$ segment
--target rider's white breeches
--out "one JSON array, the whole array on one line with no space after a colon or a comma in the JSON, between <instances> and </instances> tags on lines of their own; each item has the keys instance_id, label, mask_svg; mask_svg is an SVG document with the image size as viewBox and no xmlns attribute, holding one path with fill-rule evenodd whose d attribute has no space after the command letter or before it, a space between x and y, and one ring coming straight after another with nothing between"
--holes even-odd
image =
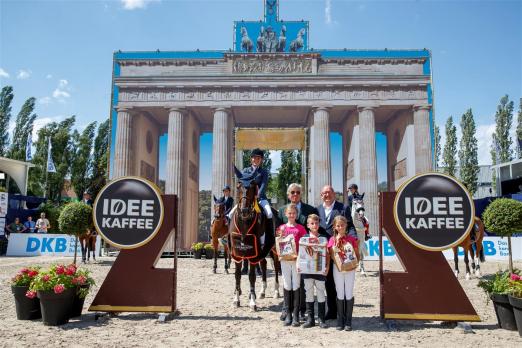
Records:
<instances>
[{"instance_id":1,"label":"rider's white breeches","mask_svg":"<svg viewBox=\"0 0 522 348\"><path fill-rule=\"evenodd\" d=\"M283 280L283 285L284 289L290 291L299 289L300 285L300 275L297 271L297 266L296 261L280 260Z\"/></svg>"},{"instance_id":2,"label":"rider's white breeches","mask_svg":"<svg viewBox=\"0 0 522 348\"><path fill-rule=\"evenodd\" d=\"M353 296L354 285L355 279L355 270L347 272L342 272L338 271L337 267L334 267L333 274L335 285L337 296L338 299L343 300L345 299L350 300Z\"/></svg>"},{"instance_id":3,"label":"rider's white breeches","mask_svg":"<svg viewBox=\"0 0 522 348\"><path fill-rule=\"evenodd\" d=\"M266 215L269 219L272 219L273 216L272 211L270 205L267 200L260 200L259 202L261 206L262 206L265 211Z\"/></svg>"}]
</instances>

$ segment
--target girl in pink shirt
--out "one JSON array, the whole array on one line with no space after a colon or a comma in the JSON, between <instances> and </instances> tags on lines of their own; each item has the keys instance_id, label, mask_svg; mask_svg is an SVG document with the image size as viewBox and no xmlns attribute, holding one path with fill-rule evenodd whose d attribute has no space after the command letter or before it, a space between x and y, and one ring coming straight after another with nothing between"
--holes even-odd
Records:
<instances>
[{"instance_id":1,"label":"girl in pink shirt","mask_svg":"<svg viewBox=\"0 0 522 348\"><path fill-rule=\"evenodd\" d=\"M355 278L355 269L347 272L341 272L334 264L333 273L337 296L337 317L338 321L337 328L339 330L352 331L352 317L354 301L353 293ZM347 219L343 216L336 216L333 222L334 236L331 237L327 245L333 260L334 252L339 249L343 250L343 246L350 242L356 255L358 255L357 245L357 240L353 237L346 234L347 224Z\"/></svg>"},{"instance_id":2,"label":"girl in pink shirt","mask_svg":"<svg viewBox=\"0 0 522 348\"><path fill-rule=\"evenodd\" d=\"M300 276L297 271L297 264L296 260L280 260L283 280L284 294L284 299L285 305L288 309L286 318L284 322L285 327L291 325L295 327L299 327L299 318L300 300L299 296L300 292ZM278 237L284 237L290 235L294 236L297 252L299 249L299 239L305 235L306 231L304 227L296 223L296 219L298 213L296 205L292 203L287 206L285 210L285 214L288 219L287 223L280 226L277 231Z\"/></svg>"}]
</instances>

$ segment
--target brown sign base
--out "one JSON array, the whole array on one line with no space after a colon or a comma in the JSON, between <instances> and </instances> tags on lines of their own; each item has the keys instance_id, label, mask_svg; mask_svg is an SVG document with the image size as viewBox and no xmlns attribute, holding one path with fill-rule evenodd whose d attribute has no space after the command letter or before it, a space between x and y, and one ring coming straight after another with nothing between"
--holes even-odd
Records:
<instances>
[{"instance_id":1,"label":"brown sign base","mask_svg":"<svg viewBox=\"0 0 522 348\"><path fill-rule=\"evenodd\" d=\"M393 206L396 193L392 192L384 192L379 195L380 223L379 247L380 253L380 284L381 298L380 313L382 319L400 319L450 321L481 321L450 267L442 252L422 250L407 241L397 228L393 215ZM383 231L387 236L394 248L405 272L384 271L383 264L383 250L382 241Z\"/></svg>"},{"instance_id":2,"label":"brown sign base","mask_svg":"<svg viewBox=\"0 0 522 348\"><path fill-rule=\"evenodd\" d=\"M134 249L122 249L119 254L88 310L92 311L115 312L163 312L170 313L176 311L177 256L174 256L172 269L158 269L154 268L169 237L173 232L175 240L174 249L176 251L177 239L177 197L173 195L162 195L165 212L163 223L159 231L154 238L144 245Z\"/></svg>"}]
</instances>

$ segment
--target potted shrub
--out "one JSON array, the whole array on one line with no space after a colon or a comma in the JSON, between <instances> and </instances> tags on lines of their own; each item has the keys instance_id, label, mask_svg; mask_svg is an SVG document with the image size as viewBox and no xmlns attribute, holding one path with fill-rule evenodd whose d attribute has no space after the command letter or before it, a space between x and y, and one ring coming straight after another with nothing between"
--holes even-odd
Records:
<instances>
[{"instance_id":1,"label":"potted shrub","mask_svg":"<svg viewBox=\"0 0 522 348\"><path fill-rule=\"evenodd\" d=\"M77 285L73 283L77 268L72 264L67 266L61 265L52 266L48 271L41 272L35 276L31 284L30 289L27 293L26 297L33 298L36 296L40 299L40 304L44 326L45 325L55 326L64 324L69 321L70 313L71 309L77 289Z\"/></svg>"},{"instance_id":2,"label":"potted shrub","mask_svg":"<svg viewBox=\"0 0 522 348\"><path fill-rule=\"evenodd\" d=\"M70 318L81 316L85 299L90 289L95 283L94 279L90 275L90 271L86 269L79 268L76 272L71 282L76 286L76 291L73 302L70 314Z\"/></svg>"},{"instance_id":3,"label":"potted shrub","mask_svg":"<svg viewBox=\"0 0 522 348\"><path fill-rule=\"evenodd\" d=\"M519 275L514 273L510 275L509 293L508 297L509 301L513 308L516 324L518 328L518 333L522 338L522 277Z\"/></svg>"},{"instance_id":4,"label":"potted shrub","mask_svg":"<svg viewBox=\"0 0 522 348\"><path fill-rule=\"evenodd\" d=\"M76 265L78 240L79 235L84 233L87 229L92 228L92 208L88 205L81 202L74 202L66 205L61 212L58 219L59 228L64 233L75 236L74 264Z\"/></svg>"},{"instance_id":5,"label":"potted shrub","mask_svg":"<svg viewBox=\"0 0 522 348\"><path fill-rule=\"evenodd\" d=\"M204 244L200 242L197 242L192 244L192 250L194 254L194 258L197 259L201 259Z\"/></svg>"},{"instance_id":6,"label":"potted shrub","mask_svg":"<svg viewBox=\"0 0 522 348\"><path fill-rule=\"evenodd\" d=\"M214 251L213 247L211 243L206 243L204 247L205 251L206 259L212 259L214 256Z\"/></svg>"},{"instance_id":7,"label":"potted shrub","mask_svg":"<svg viewBox=\"0 0 522 348\"><path fill-rule=\"evenodd\" d=\"M482 288L486 292L488 299L492 300L499 327L508 330L517 330L513 309L509 301L508 295L510 283L510 273L507 271L501 271L489 276L484 276L483 279L479 281L478 286Z\"/></svg>"},{"instance_id":8,"label":"potted shrub","mask_svg":"<svg viewBox=\"0 0 522 348\"><path fill-rule=\"evenodd\" d=\"M487 230L497 235L502 237L506 236L508 240L509 268L509 272L513 273L511 235L516 232L522 230L522 203L513 199L501 198L490 203L483 214L483 221Z\"/></svg>"},{"instance_id":9,"label":"potted shrub","mask_svg":"<svg viewBox=\"0 0 522 348\"><path fill-rule=\"evenodd\" d=\"M40 302L38 298L31 298L26 296L32 281L39 273L39 268L35 267L28 267L20 270L11 280L11 289L15 299L16 312L18 320L32 320L41 318Z\"/></svg>"}]
</instances>

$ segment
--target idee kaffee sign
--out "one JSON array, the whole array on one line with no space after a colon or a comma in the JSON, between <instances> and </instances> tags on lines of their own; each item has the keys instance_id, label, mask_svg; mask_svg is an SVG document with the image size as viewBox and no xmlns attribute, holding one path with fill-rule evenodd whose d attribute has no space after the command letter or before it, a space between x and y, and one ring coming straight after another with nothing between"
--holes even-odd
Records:
<instances>
[{"instance_id":1,"label":"idee kaffee sign","mask_svg":"<svg viewBox=\"0 0 522 348\"><path fill-rule=\"evenodd\" d=\"M458 245L466 238L473 227L474 209L472 197L463 185L451 176L438 173L424 173L413 177L404 183L397 192L385 192L380 194L380 238L379 243L380 261L381 317L385 319L406 319L460 321L481 321L452 271L442 251ZM404 268L405 272L395 272L383 271L383 233L386 234Z\"/></svg>"}]
</instances>

